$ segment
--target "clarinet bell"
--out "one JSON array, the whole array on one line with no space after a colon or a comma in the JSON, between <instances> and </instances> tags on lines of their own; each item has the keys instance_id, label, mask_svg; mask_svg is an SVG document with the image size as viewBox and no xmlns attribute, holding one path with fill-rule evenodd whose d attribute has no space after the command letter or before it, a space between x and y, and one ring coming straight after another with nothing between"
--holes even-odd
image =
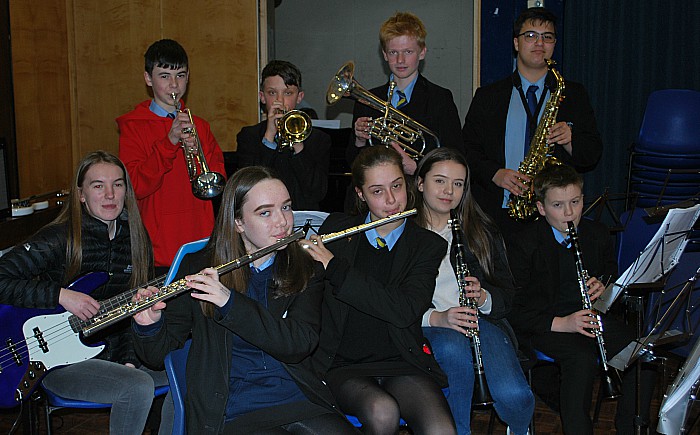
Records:
<instances>
[{"instance_id":1,"label":"clarinet bell","mask_svg":"<svg viewBox=\"0 0 700 435\"><path fill-rule=\"evenodd\" d=\"M477 373L474 380L474 384L472 400L472 405L484 406L493 404L494 402L487 385L486 378L484 373Z\"/></svg>"},{"instance_id":2,"label":"clarinet bell","mask_svg":"<svg viewBox=\"0 0 700 435\"><path fill-rule=\"evenodd\" d=\"M618 371L612 368L608 367L608 370L602 370L601 377L601 381L600 388L602 389L604 397L610 399L616 398L622 396L621 389L621 379L620 375Z\"/></svg>"}]
</instances>

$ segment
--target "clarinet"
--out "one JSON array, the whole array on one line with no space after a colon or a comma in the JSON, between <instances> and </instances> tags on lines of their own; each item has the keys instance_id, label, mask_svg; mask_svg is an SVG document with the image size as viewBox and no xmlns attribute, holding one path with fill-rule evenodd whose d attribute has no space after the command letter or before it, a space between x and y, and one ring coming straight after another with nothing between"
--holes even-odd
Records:
<instances>
[{"instance_id":1,"label":"clarinet","mask_svg":"<svg viewBox=\"0 0 700 435\"><path fill-rule=\"evenodd\" d=\"M603 325L600 314L593 309L588 291L589 289L587 283L589 276L588 272L585 268L582 258L578 234L573 222L569 221L567 232L570 238L573 252L575 260L580 292L582 299L583 309L591 311L593 319L590 324L597 323L600 328L593 328L592 331L596 338L602 373L601 389L604 388L604 393L607 398L615 398L621 395L620 389L621 381L619 373L613 368L609 366L605 346L603 335Z\"/></svg>"},{"instance_id":2,"label":"clarinet","mask_svg":"<svg viewBox=\"0 0 700 435\"><path fill-rule=\"evenodd\" d=\"M488 405L493 403L486 380L482 357L482 353L479 334L478 323L478 299L467 297L467 282L465 278L471 275L466 260L466 247L463 240L461 224L461 219L455 209L450 211L451 218L449 222L452 232L452 242L455 254L455 272L457 280L459 292L459 303L461 307L466 307L474 309L477 317L476 328L467 328L466 336L470 338L473 357L473 363L475 375L472 403L476 405Z\"/></svg>"}]
</instances>

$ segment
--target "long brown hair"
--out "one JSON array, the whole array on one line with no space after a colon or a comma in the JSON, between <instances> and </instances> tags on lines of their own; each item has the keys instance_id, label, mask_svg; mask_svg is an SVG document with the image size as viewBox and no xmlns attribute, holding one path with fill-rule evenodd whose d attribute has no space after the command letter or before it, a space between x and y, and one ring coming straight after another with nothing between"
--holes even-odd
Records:
<instances>
[{"instance_id":1,"label":"long brown hair","mask_svg":"<svg viewBox=\"0 0 700 435\"><path fill-rule=\"evenodd\" d=\"M153 257L151 243L140 216L133 187L125 167L117 157L105 151L99 150L87 154L79 163L72 183L67 201L59 214L50 225L67 224L67 241L65 263L66 264L64 278L66 282L76 276L80 271L82 263L82 243L81 238L82 232L83 210L87 211L84 205L80 200L80 193L86 174L93 165L103 163L114 165L120 168L124 176L126 188L124 204L124 209L128 216L128 222L130 233L130 239L132 271L130 285L134 287L148 281L153 262Z\"/></svg>"},{"instance_id":2,"label":"long brown hair","mask_svg":"<svg viewBox=\"0 0 700 435\"><path fill-rule=\"evenodd\" d=\"M385 164L395 165L403 175L403 171L402 160L400 154L392 148L381 146L370 146L362 150L353 162L351 170L353 187L359 188L361 190L366 181L365 177L368 170L378 165ZM411 185L413 180L404 176L406 186L407 200L406 209L412 208L415 198ZM368 210L367 204L356 195L355 198L355 204L356 210L361 214L366 214Z\"/></svg>"},{"instance_id":3,"label":"long brown hair","mask_svg":"<svg viewBox=\"0 0 700 435\"><path fill-rule=\"evenodd\" d=\"M256 185L265 180L281 180L271 169L260 166L253 166L239 169L227 183L222 196L222 200L216 223L206 248L213 250L213 260L216 265L225 263L244 256L246 252L242 236L236 229L235 219L242 219L242 209L248 198L248 192ZM291 243L285 248L277 252L273 272L274 297L278 297L295 294L304 290L313 275L314 267L314 260L296 243ZM251 269L245 265L221 277L221 282L228 287L240 293L246 294ZM201 302L204 314L211 317L216 312L213 304L206 302Z\"/></svg>"},{"instance_id":4,"label":"long brown hair","mask_svg":"<svg viewBox=\"0 0 700 435\"><path fill-rule=\"evenodd\" d=\"M465 167L466 175L462 197L457 208L459 213L462 217L462 227L468 247L478 259L480 265L488 278L493 278L493 255L491 241L499 240L503 243L497 228L491 219L480 207L473 198L470 187L470 170L465 158L458 152L449 148L441 147L431 151L420 161L416 170L414 184L417 185L419 178L425 182L426 176L434 164L444 161L453 161ZM416 206L418 213L415 218L416 223L427 229L429 222L428 212L422 192L416 190Z\"/></svg>"}]
</instances>

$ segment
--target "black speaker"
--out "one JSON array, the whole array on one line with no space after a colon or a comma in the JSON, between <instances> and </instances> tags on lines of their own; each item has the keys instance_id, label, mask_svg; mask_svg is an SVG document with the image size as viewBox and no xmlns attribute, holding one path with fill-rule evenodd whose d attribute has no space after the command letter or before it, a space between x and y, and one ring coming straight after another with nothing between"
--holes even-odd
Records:
<instances>
[{"instance_id":1,"label":"black speaker","mask_svg":"<svg viewBox=\"0 0 700 435\"><path fill-rule=\"evenodd\" d=\"M11 205L9 189L9 179L7 167L7 147L5 138L0 138L0 219L7 217L11 215Z\"/></svg>"}]
</instances>

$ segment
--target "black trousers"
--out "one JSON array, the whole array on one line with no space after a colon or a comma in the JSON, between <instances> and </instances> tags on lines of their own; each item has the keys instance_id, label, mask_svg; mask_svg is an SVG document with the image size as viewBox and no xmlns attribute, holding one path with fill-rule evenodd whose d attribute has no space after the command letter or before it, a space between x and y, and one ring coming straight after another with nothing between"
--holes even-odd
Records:
<instances>
[{"instance_id":1,"label":"black trousers","mask_svg":"<svg viewBox=\"0 0 700 435\"><path fill-rule=\"evenodd\" d=\"M596 339L573 333L546 332L532 337L531 343L534 348L554 359L560 369L560 416L565 434L573 434L592 435L593 429L590 414L592 400L593 384L600 372L599 353ZM618 399L616 422L618 433L634 433L635 399L636 378L634 365L622 373L622 397ZM610 359L635 339L634 329L614 317L603 318L604 330L603 335L607 358Z\"/></svg>"}]
</instances>

